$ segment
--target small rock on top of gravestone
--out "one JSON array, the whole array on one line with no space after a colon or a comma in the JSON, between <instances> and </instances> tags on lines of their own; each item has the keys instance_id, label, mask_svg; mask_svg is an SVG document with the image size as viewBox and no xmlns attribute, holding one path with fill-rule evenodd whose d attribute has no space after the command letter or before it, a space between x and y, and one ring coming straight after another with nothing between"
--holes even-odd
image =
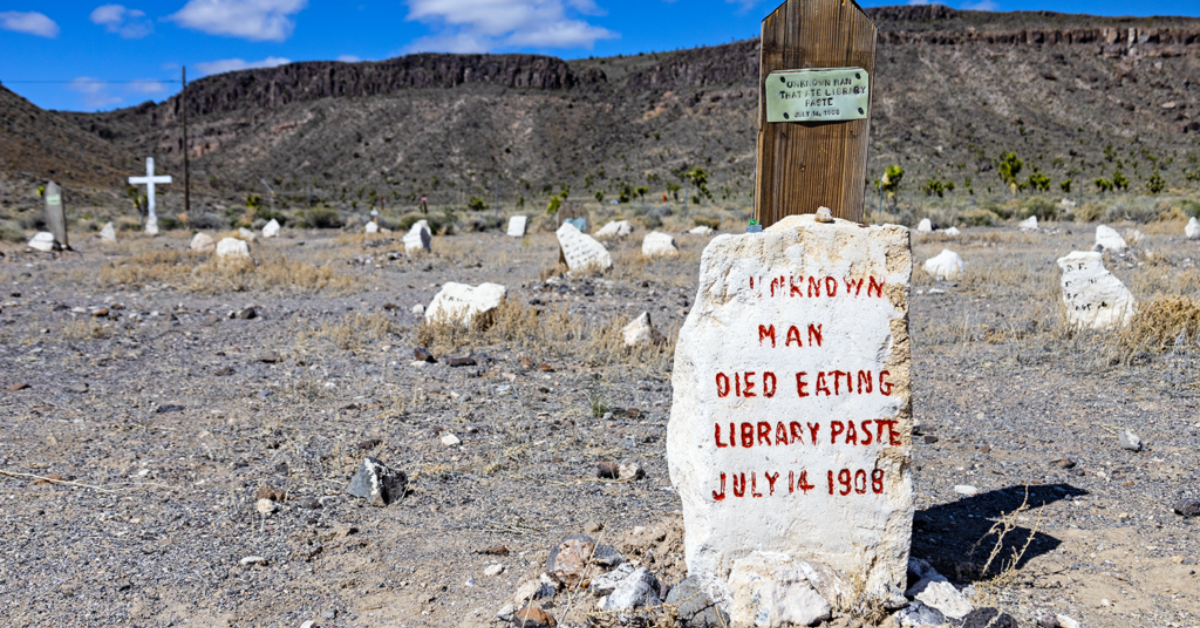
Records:
<instances>
[{"instance_id":1,"label":"small rock on top of gravestone","mask_svg":"<svg viewBox=\"0 0 1200 628\"><path fill-rule=\"evenodd\" d=\"M672 382L675 391L668 429L667 456L671 480L681 498L686 535L685 552L689 573L727 577L734 561L757 549L826 564L848 581L860 582L864 598L886 600L905 582L912 521L910 363L907 304L912 267L909 230L891 225L865 227L847 220L819 223L812 215L788 216L758 234L716 236L703 252L697 298L678 336Z\"/></svg>"}]
</instances>

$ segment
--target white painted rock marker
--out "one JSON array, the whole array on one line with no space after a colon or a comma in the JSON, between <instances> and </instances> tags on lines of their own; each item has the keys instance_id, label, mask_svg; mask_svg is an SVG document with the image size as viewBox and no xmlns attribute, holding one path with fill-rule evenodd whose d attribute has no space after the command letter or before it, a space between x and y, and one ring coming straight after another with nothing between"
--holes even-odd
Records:
<instances>
[{"instance_id":1,"label":"white painted rock marker","mask_svg":"<svg viewBox=\"0 0 1200 628\"><path fill-rule=\"evenodd\" d=\"M1131 293L1118 278L1112 275L1104 266L1102 253L1076 251L1056 261L1063 272L1061 280L1064 301L1067 307L1068 322L1073 326L1104 330L1127 324L1134 313L1135 302Z\"/></svg>"},{"instance_id":2,"label":"white painted rock marker","mask_svg":"<svg viewBox=\"0 0 1200 628\"><path fill-rule=\"evenodd\" d=\"M1095 243L1106 251L1110 250L1117 253L1124 252L1128 247L1124 238L1114 229L1105 225L1100 225L1096 227Z\"/></svg>"},{"instance_id":3,"label":"white painted rock marker","mask_svg":"<svg viewBox=\"0 0 1200 628\"><path fill-rule=\"evenodd\" d=\"M276 219L271 219L262 229L262 234L264 238L271 238L278 237L282 227Z\"/></svg>"},{"instance_id":4,"label":"white painted rock marker","mask_svg":"<svg viewBox=\"0 0 1200 628\"><path fill-rule=\"evenodd\" d=\"M236 238L223 238L216 246L216 255L220 258L239 258L250 259L249 244L244 240Z\"/></svg>"},{"instance_id":5,"label":"white painted rock marker","mask_svg":"<svg viewBox=\"0 0 1200 628\"><path fill-rule=\"evenodd\" d=\"M507 227L506 235L513 237L524 237L526 233L527 221L527 217L523 215L518 215L510 217Z\"/></svg>"},{"instance_id":6,"label":"white painted rock marker","mask_svg":"<svg viewBox=\"0 0 1200 628\"><path fill-rule=\"evenodd\" d=\"M1190 219L1185 227L1185 234L1188 239L1196 239L1200 238L1200 221L1195 217L1190 218Z\"/></svg>"},{"instance_id":7,"label":"white painted rock marker","mask_svg":"<svg viewBox=\"0 0 1200 628\"><path fill-rule=\"evenodd\" d=\"M622 237L630 235L633 231L631 222L622 220L624 221L611 221L595 232L594 236L597 238L618 237Z\"/></svg>"},{"instance_id":8,"label":"white painted rock marker","mask_svg":"<svg viewBox=\"0 0 1200 628\"><path fill-rule=\"evenodd\" d=\"M108 222L103 228L100 233L101 240L104 242L117 242L117 238L115 228L112 222Z\"/></svg>"},{"instance_id":9,"label":"white painted rock marker","mask_svg":"<svg viewBox=\"0 0 1200 628\"><path fill-rule=\"evenodd\" d=\"M211 236L204 233L196 233L191 241L190 246L191 250L197 252L211 252L215 250L215 243Z\"/></svg>"},{"instance_id":10,"label":"white painted rock marker","mask_svg":"<svg viewBox=\"0 0 1200 628\"><path fill-rule=\"evenodd\" d=\"M695 304L679 333L672 382L674 390L667 445L669 473L682 501L689 575L727 577L735 561L755 551L780 552L793 558L829 565L847 581L860 582L863 597L880 600L893 596L905 582L912 523L910 354L906 306L912 269L909 230L892 225L866 227L843 219L824 224L809 216L789 216L759 234L717 236L704 250Z\"/></svg>"},{"instance_id":11,"label":"white painted rock marker","mask_svg":"<svg viewBox=\"0 0 1200 628\"><path fill-rule=\"evenodd\" d=\"M506 295L506 286L494 283L483 283L476 287L461 283L447 282L431 302L424 314L426 322L438 322L470 326L478 316L487 314L500 306Z\"/></svg>"},{"instance_id":12,"label":"white painted rock marker","mask_svg":"<svg viewBox=\"0 0 1200 628\"><path fill-rule=\"evenodd\" d=\"M641 252L643 256L648 257L669 256L678 255L678 250L674 238L667 234L655 231L647 234L643 240Z\"/></svg>"},{"instance_id":13,"label":"white painted rock marker","mask_svg":"<svg viewBox=\"0 0 1200 628\"><path fill-rule=\"evenodd\" d=\"M1030 232L1038 231L1039 230L1037 215L1027 217L1027 219L1019 222L1019 227L1021 231Z\"/></svg>"},{"instance_id":14,"label":"white painted rock marker","mask_svg":"<svg viewBox=\"0 0 1200 628\"><path fill-rule=\"evenodd\" d=\"M238 231L238 238L243 240L247 242L255 242L257 239L257 235L251 230L244 227L240 227Z\"/></svg>"},{"instance_id":15,"label":"white painted rock marker","mask_svg":"<svg viewBox=\"0 0 1200 628\"><path fill-rule=\"evenodd\" d=\"M367 234L374 234L379 232L379 228L378 224L372 221L368 221L365 226L364 231Z\"/></svg>"},{"instance_id":16,"label":"white painted rock marker","mask_svg":"<svg viewBox=\"0 0 1200 628\"><path fill-rule=\"evenodd\" d=\"M426 220L420 220L414 224L402 239L406 253L419 252L417 251L429 252L431 249L431 233L428 224Z\"/></svg>"},{"instance_id":17,"label":"white painted rock marker","mask_svg":"<svg viewBox=\"0 0 1200 628\"><path fill-rule=\"evenodd\" d=\"M701 225L693 228L687 232L689 234L707 236L712 235L716 231L710 227L705 225Z\"/></svg>"},{"instance_id":18,"label":"white painted rock marker","mask_svg":"<svg viewBox=\"0 0 1200 628\"><path fill-rule=\"evenodd\" d=\"M947 249L943 249L941 253L934 257L930 258L924 263L923 268L925 271L939 281L956 279L962 274L965 269L965 264L959 255Z\"/></svg>"},{"instance_id":19,"label":"white painted rock marker","mask_svg":"<svg viewBox=\"0 0 1200 628\"><path fill-rule=\"evenodd\" d=\"M613 264L611 256L606 248L595 239L581 232L573 225L565 221L556 231L556 235L569 269L573 271L595 268L603 270L611 268Z\"/></svg>"},{"instance_id":20,"label":"white painted rock marker","mask_svg":"<svg viewBox=\"0 0 1200 628\"><path fill-rule=\"evenodd\" d=\"M54 250L56 246L56 241L53 234L49 232L40 232L31 238L27 245L28 247L39 251L50 252Z\"/></svg>"},{"instance_id":21,"label":"white painted rock marker","mask_svg":"<svg viewBox=\"0 0 1200 628\"><path fill-rule=\"evenodd\" d=\"M921 233L932 233L933 231L932 225L930 219L924 217L918 224L917 231Z\"/></svg>"}]
</instances>

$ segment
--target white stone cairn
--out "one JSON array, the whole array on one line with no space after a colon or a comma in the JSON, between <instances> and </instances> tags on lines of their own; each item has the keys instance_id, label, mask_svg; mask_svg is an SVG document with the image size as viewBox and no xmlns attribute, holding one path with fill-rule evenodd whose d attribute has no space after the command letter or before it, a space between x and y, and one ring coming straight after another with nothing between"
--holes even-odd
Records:
<instances>
[{"instance_id":1,"label":"white stone cairn","mask_svg":"<svg viewBox=\"0 0 1200 628\"><path fill-rule=\"evenodd\" d=\"M191 250L197 252L213 252L215 249L215 243L212 237L204 233L200 232L195 234L191 241L190 246Z\"/></svg>"},{"instance_id":2,"label":"white stone cairn","mask_svg":"<svg viewBox=\"0 0 1200 628\"><path fill-rule=\"evenodd\" d=\"M276 219L272 219L263 227L262 234L264 238L271 238L278 237L281 230L281 226Z\"/></svg>"},{"instance_id":3,"label":"white stone cairn","mask_svg":"<svg viewBox=\"0 0 1200 628\"><path fill-rule=\"evenodd\" d=\"M1195 217L1191 217L1184 229L1186 237L1190 240L1200 239L1200 221Z\"/></svg>"},{"instance_id":4,"label":"white stone cairn","mask_svg":"<svg viewBox=\"0 0 1200 628\"><path fill-rule=\"evenodd\" d=\"M402 239L406 252L411 253L420 251L427 252L431 251L431 234L427 220L420 220L414 224Z\"/></svg>"},{"instance_id":5,"label":"white stone cairn","mask_svg":"<svg viewBox=\"0 0 1200 628\"><path fill-rule=\"evenodd\" d=\"M671 480L682 500L688 574L728 578L737 561L755 551L783 553L794 559L826 564L848 582L861 583L861 596L879 601L895 597L905 582L912 523L910 361L906 306L912 269L909 230L893 225L867 227L841 219L819 224L812 215L788 216L761 233L717 236L704 250L695 304L678 335L672 383L674 391L666 453Z\"/></svg>"},{"instance_id":6,"label":"white stone cairn","mask_svg":"<svg viewBox=\"0 0 1200 628\"><path fill-rule=\"evenodd\" d=\"M965 264L958 254L948 249L944 249L938 255L928 259L923 266L924 271L939 281L956 279L965 271Z\"/></svg>"},{"instance_id":7,"label":"white stone cairn","mask_svg":"<svg viewBox=\"0 0 1200 628\"><path fill-rule=\"evenodd\" d=\"M518 215L510 217L507 227L506 235L513 237L524 237L526 233L527 221L527 217L523 215Z\"/></svg>"},{"instance_id":8,"label":"white stone cairn","mask_svg":"<svg viewBox=\"0 0 1200 628\"><path fill-rule=\"evenodd\" d=\"M172 177L168 175L155 175L154 157L146 157L146 176L133 176L128 178L128 182L132 185L145 185L147 192L147 208L148 212L147 227L148 234L151 221L155 222L155 229L154 234L157 234L156 215L156 184L168 184L172 183Z\"/></svg>"},{"instance_id":9,"label":"white stone cairn","mask_svg":"<svg viewBox=\"0 0 1200 628\"><path fill-rule=\"evenodd\" d=\"M505 286L494 283L485 283L475 286L453 282L446 282L423 313L426 323L442 323L471 326L477 317L491 313L503 303L506 293Z\"/></svg>"},{"instance_id":10,"label":"white stone cairn","mask_svg":"<svg viewBox=\"0 0 1200 628\"><path fill-rule=\"evenodd\" d=\"M631 222L623 220L621 221L611 221L606 224L592 235L597 238L620 237L629 236L633 230Z\"/></svg>"},{"instance_id":11,"label":"white stone cairn","mask_svg":"<svg viewBox=\"0 0 1200 628\"><path fill-rule=\"evenodd\" d=\"M1135 301L1131 293L1118 278L1111 274L1104 266L1102 253L1076 251L1056 261L1062 270L1061 284L1069 323L1073 326L1090 328L1096 330L1107 330L1128 324L1135 310Z\"/></svg>"},{"instance_id":12,"label":"white stone cairn","mask_svg":"<svg viewBox=\"0 0 1200 628\"><path fill-rule=\"evenodd\" d=\"M1111 251L1117 253L1124 252L1128 247L1124 238L1114 229L1105 225L1100 225L1096 227L1095 243L1105 251Z\"/></svg>"},{"instance_id":13,"label":"white stone cairn","mask_svg":"<svg viewBox=\"0 0 1200 628\"><path fill-rule=\"evenodd\" d=\"M216 254L218 258L225 259L241 258L250 259L249 245L245 240L234 238L223 238L216 246Z\"/></svg>"},{"instance_id":14,"label":"white stone cairn","mask_svg":"<svg viewBox=\"0 0 1200 628\"><path fill-rule=\"evenodd\" d=\"M674 238L667 234L655 231L647 234L643 240L641 251L643 256L648 257L673 256L678 254L678 249Z\"/></svg>"},{"instance_id":15,"label":"white stone cairn","mask_svg":"<svg viewBox=\"0 0 1200 628\"><path fill-rule=\"evenodd\" d=\"M49 232L39 232L33 236L28 243L28 247L39 251L48 252L54 251L58 246L53 234Z\"/></svg>"},{"instance_id":16,"label":"white stone cairn","mask_svg":"<svg viewBox=\"0 0 1200 628\"><path fill-rule=\"evenodd\" d=\"M595 239L581 232L572 224L565 222L556 230L556 235L570 271L585 270L592 268L603 270L611 268L613 264L611 256L606 248Z\"/></svg>"},{"instance_id":17,"label":"white stone cairn","mask_svg":"<svg viewBox=\"0 0 1200 628\"><path fill-rule=\"evenodd\" d=\"M101 241L105 242L117 242L117 238L115 228L112 222L107 222L100 232Z\"/></svg>"},{"instance_id":18,"label":"white stone cairn","mask_svg":"<svg viewBox=\"0 0 1200 628\"><path fill-rule=\"evenodd\" d=\"M931 220L927 218L923 218L919 223L917 230L920 233L932 233L933 231Z\"/></svg>"},{"instance_id":19,"label":"white stone cairn","mask_svg":"<svg viewBox=\"0 0 1200 628\"><path fill-rule=\"evenodd\" d=\"M1019 223L1019 230L1026 232L1034 232L1039 230L1037 215L1034 215L1027 218Z\"/></svg>"},{"instance_id":20,"label":"white stone cairn","mask_svg":"<svg viewBox=\"0 0 1200 628\"><path fill-rule=\"evenodd\" d=\"M379 229L378 224L373 221L368 221L365 226L364 231L367 234L373 234L378 233Z\"/></svg>"}]
</instances>

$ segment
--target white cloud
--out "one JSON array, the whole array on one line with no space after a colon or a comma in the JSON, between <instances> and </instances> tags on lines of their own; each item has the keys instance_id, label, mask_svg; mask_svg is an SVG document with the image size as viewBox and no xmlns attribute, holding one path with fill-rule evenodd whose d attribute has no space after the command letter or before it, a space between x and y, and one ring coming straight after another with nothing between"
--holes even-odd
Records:
<instances>
[{"instance_id":1,"label":"white cloud","mask_svg":"<svg viewBox=\"0 0 1200 628\"><path fill-rule=\"evenodd\" d=\"M185 27L216 35L226 35L254 41L273 41L282 42L290 37L295 25L290 17L305 8L308 0L190 0L182 9L168 18Z\"/></svg>"},{"instance_id":2,"label":"white cloud","mask_svg":"<svg viewBox=\"0 0 1200 628\"><path fill-rule=\"evenodd\" d=\"M259 61L246 61L240 58L203 62L195 64L196 69L204 76L248 69L274 67L290 63L290 59L271 56Z\"/></svg>"},{"instance_id":3,"label":"white cloud","mask_svg":"<svg viewBox=\"0 0 1200 628\"><path fill-rule=\"evenodd\" d=\"M988 11L996 11L1000 6L992 0L980 0L977 2L966 2L961 8L965 10Z\"/></svg>"},{"instance_id":4,"label":"white cloud","mask_svg":"<svg viewBox=\"0 0 1200 628\"><path fill-rule=\"evenodd\" d=\"M141 38L153 32L153 25L144 12L136 9L129 9L119 4L107 4L96 8L90 16L93 23L104 26L109 33L119 33L121 37L129 39Z\"/></svg>"},{"instance_id":5,"label":"white cloud","mask_svg":"<svg viewBox=\"0 0 1200 628\"><path fill-rule=\"evenodd\" d=\"M56 38L60 31L59 25L42 13L32 12L6 11L8 12L0 12L0 29L29 34L49 38Z\"/></svg>"},{"instance_id":6,"label":"white cloud","mask_svg":"<svg viewBox=\"0 0 1200 628\"><path fill-rule=\"evenodd\" d=\"M362 61L360 57L350 54L344 54L337 57L336 60L342 62L350 63L354 63Z\"/></svg>"},{"instance_id":7,"label":"white cloud","mask_svg":"<svg viewBox=\"0 0 1200 628\"><path fill-rule=\"evenodd\" d=\"M432 25L441 32L414 41L406 48L411 51L482 52L505 46L524 46L554 48L592 47L597 40L620 37L616 33L574 17L572 13L587 15L602 15L603 11L591 0L408 0L409 12L407 19Z\"/></svg>"},{"instance_id":8,"label":"white cloud","mask_svg":"<svg viewBox=\"0 0 1200 628\"><path fill-rule=\"evenodd\" d=\"M148 79L146 80L141 80L129 83L126 87L127 92L141 94L152 94L167 91L167 85L162 82L157 80Z\"/></svg>"},{"instance_id":9,"label":"white cloud","mask_svg":"<svg viewBox=\"0 0 1200 628\"><path fill-rule=\"evenodd\" d=\"M88 77L77 77L68 84L68 89L82 94L82 103L85 108L96 109L121 102L122 98L111 94L108 90L109 84L105 81Z\"/></svg>"}]
</instances>

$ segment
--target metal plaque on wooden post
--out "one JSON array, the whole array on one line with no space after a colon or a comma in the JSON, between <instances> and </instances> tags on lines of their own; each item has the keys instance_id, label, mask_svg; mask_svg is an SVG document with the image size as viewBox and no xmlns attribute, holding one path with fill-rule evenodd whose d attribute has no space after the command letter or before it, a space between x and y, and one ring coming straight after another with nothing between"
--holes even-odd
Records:
<instances>
[{"instance_id":1,"label":"metal plaque on wooden post","mask_svg":"<svg viewBox=\"0 0 1200 628\"><path fill-rule=\"evenodd\" d=\"M756 219L766 227L789 215L813 213L821 206L830 207L835 217L862 222L869 129L870 92L873 88L876 28L854 0L787 0L763 20L760 65L760 88L755 205Z\"/></svg>"},{"instance_id":2,"label":"metal plaque on wooden post","mask_svg":"<svg viewBox=\"0 0 1200 628\"><path fill-rule=\"evenodd\" d=\"M44 190L45 206L45 216L47 228L54 237L63 248L69 248L65 211L62 201L60 187L51 180Z\"/></svg>"}]
</instances>

